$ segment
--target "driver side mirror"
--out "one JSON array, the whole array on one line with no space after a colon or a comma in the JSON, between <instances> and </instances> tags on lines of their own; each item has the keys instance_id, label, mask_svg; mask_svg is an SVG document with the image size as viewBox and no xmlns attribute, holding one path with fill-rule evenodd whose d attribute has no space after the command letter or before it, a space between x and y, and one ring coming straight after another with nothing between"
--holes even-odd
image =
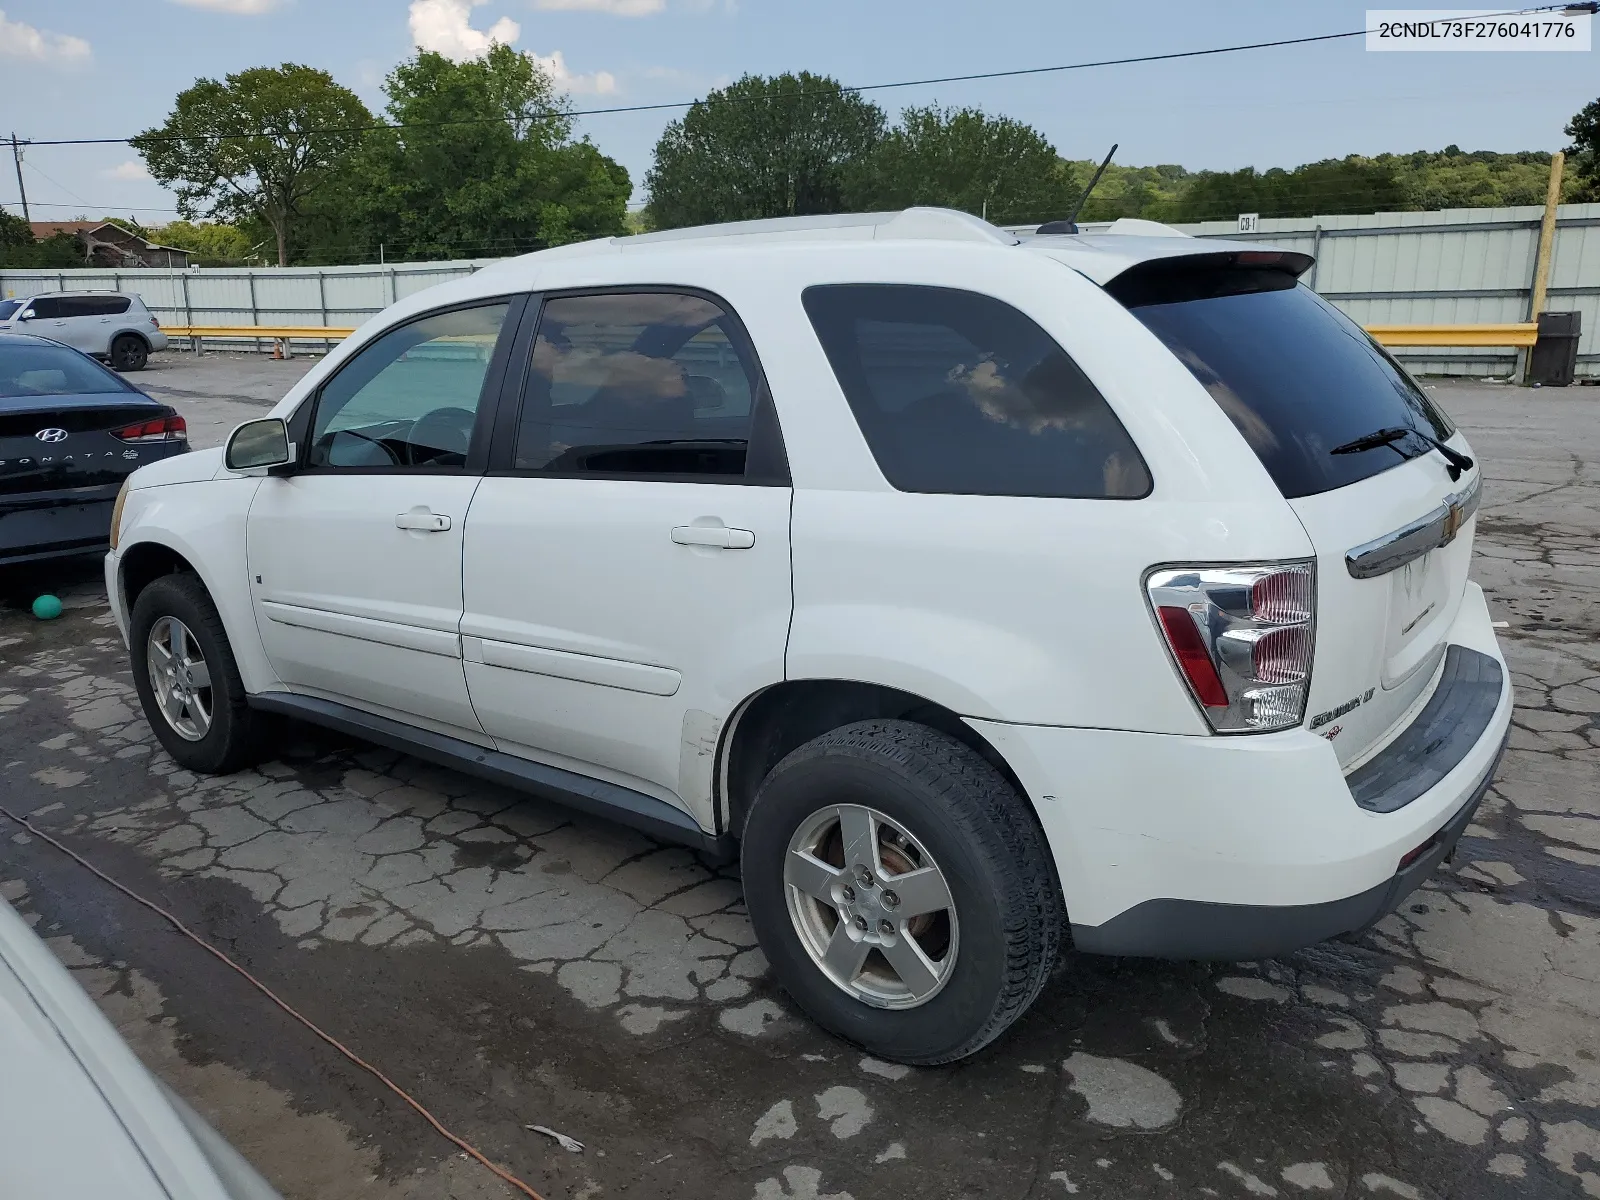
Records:
<instances>
[{"instance_id":1,"label":"driver side mirror","mask_svg":"<svg viewBox=\"0 0 1600 1200\"><path fill-rule=\"evenodd\" d=\"M254 471L289 465L293 459L293 449L289 443L287 424L279 418L265 418L245 423L234 430L227 443L225 454L225 465L230 471Z\"/></svg>"},{"instance_id":2,"label":"driver side mirror","mask_svg":"<svg viewBox=\"0 0 1600 1200\"><path fill-rule=\"evenodd\" d=\"M35 316L34 310L30 307L21 311L16 318L18 322L33 320Z\"/></svg>"}]
</instances>

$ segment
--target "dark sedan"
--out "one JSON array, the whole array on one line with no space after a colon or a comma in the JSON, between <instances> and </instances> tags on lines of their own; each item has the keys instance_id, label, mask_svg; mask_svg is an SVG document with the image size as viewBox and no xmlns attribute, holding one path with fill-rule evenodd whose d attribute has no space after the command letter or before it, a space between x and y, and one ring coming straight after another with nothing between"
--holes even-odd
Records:
<instances>
[{"instance_id":1,"label":"dark sedan","mask_svg":"<svg viewBox=\"0 0 1600 1200\"><path fill-rule=\"evenodd\" d=\"M22 334L0 334L0 566L106 550L113 509L124 478L138 467L188 450L185 419L86 355L48 339Z\"/></svg>"}]
</instances>

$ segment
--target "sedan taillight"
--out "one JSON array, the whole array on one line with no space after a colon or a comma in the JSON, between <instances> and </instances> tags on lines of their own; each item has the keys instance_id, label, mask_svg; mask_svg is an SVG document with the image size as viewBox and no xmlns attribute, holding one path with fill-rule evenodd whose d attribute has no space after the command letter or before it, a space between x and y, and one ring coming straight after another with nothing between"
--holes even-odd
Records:
<instances>
[{"instance_id":1,"label":"sedan taillight","mask_svg":"<svg viewBox=\"0 0 1600 1200\"><path fill-rule=\"evenodd\" d=\"M187 441L186 421L182 416L174 415L131 425L112 431L112 435L126 442L142 443L168 441Z\"/></svg>"},{"instance_id":2,"label":"sedan taillight","mask_svg":"<svg viewBox=\"0 0 1600 1200\"><path fill-rule=\"evenodd\" d=\"M1297 726L1304 718L1314 647L1315 617L1315 575L1312 561L1269 565L1200 566L1160 568L1146 576L1147 594L1172 656L1212 729L1220 733L1263 732Z\"/></svg>"}]
</instances>

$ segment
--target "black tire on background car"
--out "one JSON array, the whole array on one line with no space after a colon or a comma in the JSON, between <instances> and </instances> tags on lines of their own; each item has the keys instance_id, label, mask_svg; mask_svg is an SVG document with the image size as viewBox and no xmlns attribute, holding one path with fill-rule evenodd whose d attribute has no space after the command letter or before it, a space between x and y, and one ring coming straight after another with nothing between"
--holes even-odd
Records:
<instances>
[{"instance_id":1,"label":"black tire on background car","mask_svg":"<svg viewBox=\"0 0 1600 1200\"><path fill-rule=\"evenodd\" d=\"M899 720L871 720L840 727L800 747L784 758L763 782L752 804L742 836L742 869L748 914L778 981L802 1009L821 1026L885 1059L919 1065L946 1063L970 1055L1000 1035L1035 1000L1057 958L1065 911L1045 840L1025 799L975 750L926 726Z\"/></svg>"},{"instance_id":2,"label":"black tire on background car","mask_svg":"<svg viewBox=\"0 0 1600 1200\"><path fill-rule=\"evenodd\" d=\"M147 343L136 334L122 334L115 338L110 346L109 359L113 368L119 371L140 371L147 365L149 350Z\"/></svg>"},{"instance_id":3,"label":"black tire on background car","mask_svg":"<svg viewBox=\"0 0 1600 1200\"><path fill-rule=\"evenodd\" d=\"M173 573L154 580L140 592L130 615L129 635L134 683L149 724L163 747L183 768L202 773L227 775L259 759L268 719L248 707L244 687L220 617L200 578L190 573Z\"/></svg>"}]
</instances>

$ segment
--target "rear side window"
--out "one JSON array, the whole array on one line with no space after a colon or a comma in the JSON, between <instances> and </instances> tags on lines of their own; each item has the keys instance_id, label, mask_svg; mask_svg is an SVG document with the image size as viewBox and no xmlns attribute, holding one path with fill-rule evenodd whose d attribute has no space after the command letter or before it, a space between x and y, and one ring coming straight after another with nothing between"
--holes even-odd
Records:
<instances>
[{"instance_id":1,"label":"rear side window","mask_svg":"<svg viewBox=\"0 0 1600 1200\"><path fill-rule=\"evenodd\" d=\"M126 296L70 296L58 298L55 302L58 307L57 317L89 317L114 315L124 313L128 310L130 302Z\"/></svg>"},{"instance_id":2,"label":"rear side window","mask_svg":"<svg viewBox=\"0 0 1600 1200\"><path fill-rule=\"evenodd\" d=\"M513 464L519 470L566 475L693 479L729 482L781 482L788 476L779 436L753 352L738 322L718 303L701 295L665 291L621 292L554 297L543 305L527 381Z\"/></svg>"},{"instance_id":3,"label":"rear side window","mask_svg":"<svg viewBox=\"0 0 1600 1200\"><path fill-rule=\"evenodd\" d=\"M1377 430L1406 426L1440 440L1453 434L1455 428L1397 362L1351 319L1284 271L1236 267L1187 269L1166 259L1114 279L1107 289L1168 346L1222 407L1287 498L1317 494L1366 479L1429 450L1419 437L1403 439L1390 446L1336 454L1330 452Z\"/></svg>"},{"instance_id":4,"label":"rear side window","mask_svg":"<svg viewBox=\"0 0 1600 1200\"><path fill-rule=\"evenodd\" d=\"M905 492L1134 500L1149 493L1152 479L1131 438L1087 377L1045 331L1020 311L994 298L964 290L908 285L830 285L807 288L802 301L867 443L889 484Z\"/></svg>"}]
</instances>

